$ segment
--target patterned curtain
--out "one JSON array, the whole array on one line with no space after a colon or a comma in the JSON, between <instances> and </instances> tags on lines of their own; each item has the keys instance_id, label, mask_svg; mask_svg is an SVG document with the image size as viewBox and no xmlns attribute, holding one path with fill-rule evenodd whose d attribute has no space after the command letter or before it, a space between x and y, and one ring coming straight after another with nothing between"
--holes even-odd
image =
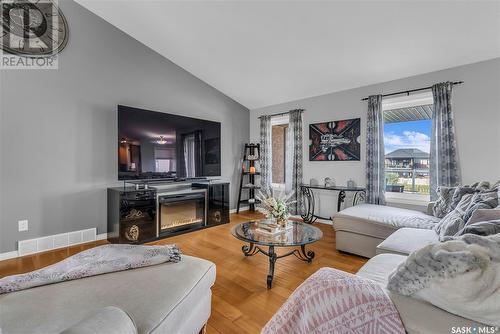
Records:
<instances>
[{"instance_id":1,"label":"patterned curtain","mask_svg":"<svg viewBox=\"0 0 500 334\"><path fill-rule=\"evenodd\" d=\"M367 156L366 169L367 177L366 181L367 203L383 205L385 204L385 164L384 141L383 137L384 133L384 120L382 106L382 96L380 95L369 96L368 103L367 126Z\"/></svg>"},{"instance_id":2,"label":"patterned curtain","mask_svg":"<svg viewBox=\"0 0 500 334\"><path fill-rule=\"evenodd\" d=\"M286 193L293 192L296 203L292 206L290 211L293 215L302 214L303 202L302 195L300 190L300 186L303 182L303 132L302 115L303 109L296 109L289 112L289 125L287 139L287 161L286 165L292 168L287 168L285 177L286 187Z\"/></svg>"},{"instance_id":3,"label":"patterned curtain","mask_svg":"<svg viewBox=\"0 0 500 334\"><path fill-rule=\"evenodd\" d=\"M434 106L432 116L432 127L430 157L430 184L431 200L436 200L437 197L436 190L438 186L455 186L461 182L454 125L454 119L451 102L452 100L452 88L453 84L449 82L434 84L432 88L434 102Z\"/></svg>"},{"instance_id":4,"label":"patterned curtain","mask_svg":"<svg viewBox=\"0 0 500 334\"><path fill-rule=\"evenodd\" d=\"M271 116L264 115L260 117L260 161L261 181L261 185L263 189L270 189L272 180L272 164L271 131Z\"/></svg>"}]
</instances>

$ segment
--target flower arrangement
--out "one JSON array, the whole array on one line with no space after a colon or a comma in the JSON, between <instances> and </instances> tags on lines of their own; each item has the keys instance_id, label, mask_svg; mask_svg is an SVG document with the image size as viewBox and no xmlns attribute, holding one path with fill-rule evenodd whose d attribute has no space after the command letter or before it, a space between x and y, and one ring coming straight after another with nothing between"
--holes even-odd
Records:
<instances>
[{"instance_id":1,"label":"flower arrangement","mask_svg":"<svg viewBox=\"0 0 500 334\"><path fill-rule=\"evenodd\" d=\"M289 206L297 201L291 199L294 193L293 191L288 194L284 192L280 192L279 196L276 197L272 188L270 191L266 190L263 192L259 191L256 197L261 202L260 206L261 210L266 216L269 220L273 218L282 223L287 221L290 215L289 212Z\"/></svg>"}]
</instances>

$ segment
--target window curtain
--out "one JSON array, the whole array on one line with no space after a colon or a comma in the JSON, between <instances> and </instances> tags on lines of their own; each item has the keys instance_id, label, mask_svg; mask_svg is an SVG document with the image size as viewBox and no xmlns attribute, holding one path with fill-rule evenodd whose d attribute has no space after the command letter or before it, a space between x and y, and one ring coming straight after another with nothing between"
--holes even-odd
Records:
<instances>
[{"instance_id":1,"label":"window curtain","mask_svg":"<svg viewBox=\"0 0 500 334\"><path fill-rule=\"evenodd\" d=\"M454 118L452 110L452 89L453 85L450 81L433 85L432 90L434 102L432 117L431 147L430 152L430 192L432 201L437 199L436 191L438 186L454 186L460 183L461 179L459 167L454 124Z\"/></svg>"},{"instance_id":2,"label":"window curtain","mask_svg":"<svg viewBox=\"0 0 500 334\"><path fill-rule=\"evenodd\" d=\"M183 141L184 151L184 162L186 170L185 175L187 178L191 178L196 176L196 169L195 158L196 160L195 151L195 134L191 134L184 137L184 143Z\"/></svg>"},{"instance_id":3,"label":"window curtain","mask_svg":"<svg viewBox=\"0 0 500 334\"><path fill-rule=\"evenodd\" d=\"M366 173L366 199L367 203L383 205L385 204L385 162L384 141L383 137L384 133L384 120L382 106L382 95L373 95L368 98L367 131L367 160L366 164L367 168Z\"/></svg>"},{"instance_id":4,"label":"window curtain","mask_svg":"<svg viewBox=\"0 0 500 334\"><path fill-rule=\"evenodd\" d=\"M289 125L287 135L286 163L287 169L285 176L285 188L287 193L293 192L293 197L296 202L292 204L290 210L292 215L297 215L302 213L303 204L302 195L300 190L300 186L303 182L303 132L302 115L303 109L297 109L289 111Z\"/></svg>"},{"instance_id":5,"label":"window curtain","mask_svg":"<svg viewBox=\"0 0 500 334\"><path fill-rule=\"evenodd\" d=\"M261 183L262 188L267 189L271 189L272 175L272 158L271 135L271 116L264 115L260 117L260 161Z\"/></svg>"}]
</instances>

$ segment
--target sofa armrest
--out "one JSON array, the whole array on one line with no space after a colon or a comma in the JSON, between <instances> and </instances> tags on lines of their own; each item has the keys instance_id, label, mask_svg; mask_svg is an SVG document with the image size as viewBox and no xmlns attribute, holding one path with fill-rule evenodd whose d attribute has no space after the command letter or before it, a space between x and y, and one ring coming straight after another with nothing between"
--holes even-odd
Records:
<instances>
[{"instance_id":1,"label":"sofa armrest","mask_svg":"<svg viewBox=\"0 0 500 334\"><path fill-rule=\"evenodd\" d=\"M98 310L93 314L62 332L61 334L91 334L96 333L119 334L137 334L137 330L135 324L128 314L118 307L110 306Z\"/></svg>"},{"instance_id":2,"label":"sofa armrest","mask_svg":"<svg viewBox=\"0 0 500 334\"><path fill-rule=\"evenodd\" d=\"M427 204L427 209L426 213L433 216L434 215L433 212L433 208L435 204L435 201L432 201Z\"/></svg>"}]
</instances>

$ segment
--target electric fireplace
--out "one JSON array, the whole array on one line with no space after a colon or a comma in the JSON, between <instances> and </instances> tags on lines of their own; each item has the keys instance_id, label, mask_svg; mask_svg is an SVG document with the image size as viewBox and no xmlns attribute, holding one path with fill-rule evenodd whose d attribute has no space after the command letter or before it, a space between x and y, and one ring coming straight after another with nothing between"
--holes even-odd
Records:
<instances>
[{"instance_id":1,"label":"electric fireplace","mask_svg":"<svg viewBox=\"0 0 500 334\"><path fill-rule=\"evenodd\" d=\"M184 193L172 193L160 195L158 199L159 212L158 217L158 228L160 237L180 231L199 228L206 225L206 190L194 190Z\"/></svg>"}]
</instances>

